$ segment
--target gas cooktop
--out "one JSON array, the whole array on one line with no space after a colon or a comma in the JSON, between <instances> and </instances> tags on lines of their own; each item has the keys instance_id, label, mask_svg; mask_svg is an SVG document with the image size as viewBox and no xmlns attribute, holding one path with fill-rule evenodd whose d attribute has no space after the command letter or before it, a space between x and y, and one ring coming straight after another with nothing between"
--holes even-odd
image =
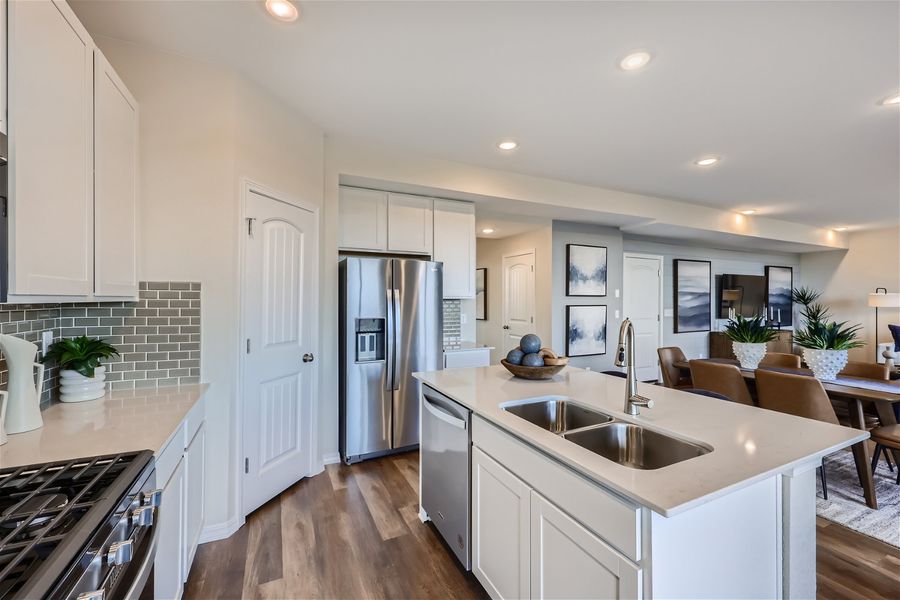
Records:
<instances>
[{"instance_id":1,"label":"gas cooktop","mask_svg":"<svg viewBox=\"0 0 900 600\"><path fill-rule=\"evenodd\" d=\"M135 513L133 505L139 507L145 503L136 488L148 489L153 486L152 475L153 457L150 451L134 452L54 462L0 470L0 598L77 597L79 583L94 562L105 563L95 566L101 569L109 559L103 554L109 551L103 545L118 522L124 519L129 523ZM152 480L146 486L148 475Z\"/></svg>"}]
</instances>

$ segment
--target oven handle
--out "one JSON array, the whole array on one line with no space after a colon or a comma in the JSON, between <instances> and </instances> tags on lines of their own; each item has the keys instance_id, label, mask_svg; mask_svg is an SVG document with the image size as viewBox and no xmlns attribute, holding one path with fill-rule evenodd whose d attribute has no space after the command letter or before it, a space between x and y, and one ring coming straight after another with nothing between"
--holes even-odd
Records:
<instances>
[{"instance_id":1,"label":"oven handle","mask_svg":"<svg viewBox=\"0 0 900 600\"><path fill-rule=\"evenodd\" d=\"M127 600L137 600L141 595L153 567L160 528L157 514L152 530L150 543L142 565L124 597Z\"/></svg>"}]
</instances>

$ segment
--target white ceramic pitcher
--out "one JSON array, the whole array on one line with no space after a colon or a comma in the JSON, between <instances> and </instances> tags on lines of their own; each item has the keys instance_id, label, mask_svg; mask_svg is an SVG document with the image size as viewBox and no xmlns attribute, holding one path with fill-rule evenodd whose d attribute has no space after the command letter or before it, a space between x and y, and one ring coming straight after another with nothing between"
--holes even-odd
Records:
<instances>
[{"instance_id":1,"label":"white ceramic pitcher","mask_svg":"<svg viewBox=\"0 0 900 600\"><path fill-rule=\"evenodd\" d=\"M8 393L5 391L0 391L0 447L8 441L5 426L5 417L8 404Z\"/></svg>"},{"instance_id":2,"label":"white ceramic pitcher","mask_svg":"<svg viewBox=\"0 0 900 600\"><path fill-rule=\"evenodd\" d=\"M43 422L40 409L40 399L43 386L44 366L35 361L39 349L35 344L14 336L2 334L0 338L0 347L6 360L9 372L7 389L8 395L5 425L7 435L34 430L42 426Z\"/></svg>"}]
</instances>

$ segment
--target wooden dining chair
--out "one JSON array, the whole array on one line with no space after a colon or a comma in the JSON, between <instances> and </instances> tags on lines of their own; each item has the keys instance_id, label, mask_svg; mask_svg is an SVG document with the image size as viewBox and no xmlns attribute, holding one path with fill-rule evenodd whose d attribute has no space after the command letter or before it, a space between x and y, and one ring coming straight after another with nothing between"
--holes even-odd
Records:
<instances>
[{"instance_id":1,"label":"wooden dining chair","mask_svg":"<svg viewBox=\"0 0 900 600\"><path fill-rule=\"evenodd\" d=\"M680 390L685 392L703 396L717 399L721 400L730 401L730 399L722 394L715 392L707 390L694 388Z\"/></svg>"},{"instance_id":2,"label":"wooden dining chair","mask_svg":"<svg viewBox=\"0 0 900 600\"><path fill-rule=\"evenodd\" d=\"M784 368L801 369L801 356L789 353L771 352L767 352L763 359L759 364L764 366L768 366Z\"/></svg>"},{"instance_id":3,"label":"wooden dining chair","mask_svg":"<svg viewBox=\"0 0 900 600\"><path fill-rule=\"evenodd\" d=\"M706 360L690 360L690 366L692 379L694 388L715 392L724 396L733 402L749 405L754 404L740 369L733 365L713 362Z\"/></svg>"},{"instance_id":4,"label":"wooden dining chair","mask_svg":"<svg viewBox=\"0 0 900 600\"><path fill-rule=\"evenodd\" d=\"M889 454L888 450L891 449L900 451L900 424L879 427L871 431L871 438L876 444L872 462L872 469L874 474L881 452L884 451L887 458ZM898 468L897 485L900 485L900 468Z\"/></svg>"},{"instance_id":5,"label":"wooden dining chair","mask_svg":"<svg viewBox=\"0 0 900 600\"><path fill-rule=\"evenodd\" d=\"M692 381L690 376L686 376L683 371L674 365L675 362L687 362L687 358L679 347L664 347L657 349L664 386L669 388L678 389L688 388L692 387Z\"/></svg>"},{"instance_id":6,"label":"wooden dining chair","mask_svg":"<svg viewBox=\"0 0 900 600\"><path fill-rule=\"evenodd\" d=\"M890 377L890 371L886 364L871 363L858 361L849 361L845 367L839 372L838 376L856 377L870 379L887 381Z\"/></svg>"},{"instance_id":7,"label":"wooden dining chair","mask_svg":"<svg viewBox=\"0 0 900 600\"><path fill-rule=\"evenodd\" d=\"M757 368L755 375L758 404L762 408L837 425L839 422L826 391L819 380L809 376L776 372ZM827 483L824 458L819 472L823 488L823 497L827 500Z\"/></svg>"}]
</instances>

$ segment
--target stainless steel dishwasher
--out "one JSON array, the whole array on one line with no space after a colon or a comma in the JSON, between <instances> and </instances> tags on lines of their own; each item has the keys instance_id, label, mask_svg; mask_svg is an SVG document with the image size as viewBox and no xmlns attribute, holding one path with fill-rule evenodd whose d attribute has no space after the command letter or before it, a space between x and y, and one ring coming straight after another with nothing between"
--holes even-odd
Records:
<instances>
[{"instance_id":1,"label":"stainless steel dishwasher","mask_svg":"<svg viewBox=\"0 0 900 600\"><path fill-rule=\"evenodd\" d=\"M470 503L471 481L471 411L463 406L431 388L422 385L422 418L420 447L421 459L421 498L422 508L467 571L471 569L470 535L471 527Z\"/></svg>"}]
</instances>

